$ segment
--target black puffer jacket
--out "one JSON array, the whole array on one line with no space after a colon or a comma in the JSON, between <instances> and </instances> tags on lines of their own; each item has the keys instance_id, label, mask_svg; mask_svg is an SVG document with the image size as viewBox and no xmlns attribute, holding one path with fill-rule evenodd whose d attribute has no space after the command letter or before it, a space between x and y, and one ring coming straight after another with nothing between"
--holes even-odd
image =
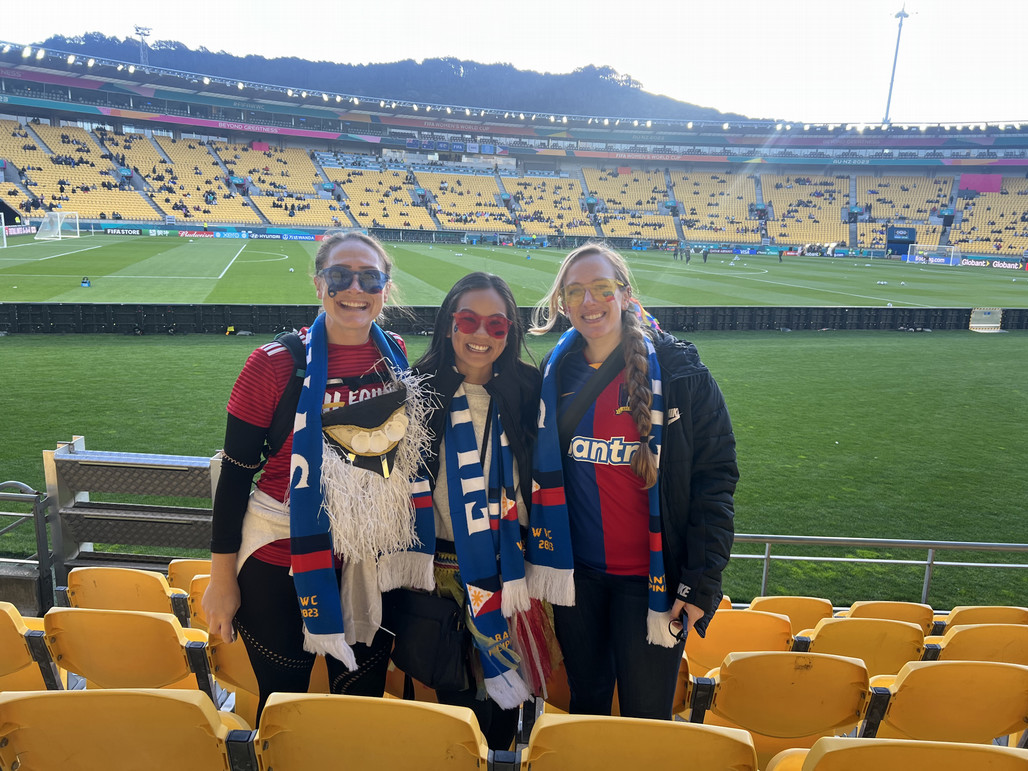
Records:
<instances>
[{"instance_id":1,"label":"black puffer jacket","mask_svg":"<svg viewBox=\"0 0 1028 771\"><path fill-rule=\"evenodd\" d=\"M542 375L535 367L519 360L514 360L510 366L516 371L505 371L495 375L485 387L497 406L517 469L522 490L522 498L526 507L531 506L531 483L532 453L536 434ZM429 418L429 426L433 433L431 454L423 462L431 480L435 480L439 469L439 452L445 431L446 419L453 396L465 377L449 364L430 376L427 385L438 395L439 407L432 412Z\"/></svg>"}]
</instances>

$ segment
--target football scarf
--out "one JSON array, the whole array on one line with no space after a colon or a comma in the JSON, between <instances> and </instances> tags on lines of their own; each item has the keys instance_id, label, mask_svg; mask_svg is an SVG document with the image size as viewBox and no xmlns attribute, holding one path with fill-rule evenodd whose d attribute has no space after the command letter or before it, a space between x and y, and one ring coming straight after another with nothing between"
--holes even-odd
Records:
<instances>
[{"instance_id":1,"label":"football scarf","mask_svg":"<svg viewBox=\"0 0 1028 771\"><path fill-rule=\"evenodd\" d=\"M354 654L345 638L341 595L334 565L334 553L354 562L377 558L379 552L407 547L414 539L407 470L427 447L427 437L416 428L424 425L424 410L416 381L401 380L408 364L401 347L375 323L371 324L370 337L387 362L397 389L406 388L404 432L395 455L395 473L389 477L385 460L375 463L370 471L353 462L353 458L341 454L323 433L322 410L327 381L328 346L324 313L309 328L307 340L307 375L299 397L293 433L289 505L290 519L291 565L304 625L304 648L309 652L333 656L352 670L357 669ZM382 432L394 432L396 427L383 427ZM378 527L384 516L388 524ZM339 495L345 490L349 497Z\"/></svg>"},{"instance_id":2,"label":"football scarf","mask_svg":"<svg viewBox=\"0 0 1028 771\"><path fill-rule=\"evenodd\" d=\"M573 327L563 334L549 358L543 376L538 439L535 447L532 516L536 519L537 509L540 517L554 533L559 532L566 538L570 537L569 514L566 502L557 415L559 387L557 380L558 362L571 351L578 348L582 337ZM647 642L668 647L678 644L668 629L673 598L667 590L664 568L660 520L659 483L648 489L649 525L650 539L647 629ZM648 440L659 466L664 412L660 368L652 341L644 334L647 350L648 370L652 395L651 414L651 433ZM574 604L572 565L561 565L561 571L567 573L568 586L547 576L546 590L538 595L537 576L531 564L529 570L529 588L532 596L541 596L558 604ZM558 588L563 590L562 598L570 597L570 602L556 602L547 593ZM534 564L533 546L539 547L532 538L529 544L528 560Z\"/></svg>"}]
</instances>

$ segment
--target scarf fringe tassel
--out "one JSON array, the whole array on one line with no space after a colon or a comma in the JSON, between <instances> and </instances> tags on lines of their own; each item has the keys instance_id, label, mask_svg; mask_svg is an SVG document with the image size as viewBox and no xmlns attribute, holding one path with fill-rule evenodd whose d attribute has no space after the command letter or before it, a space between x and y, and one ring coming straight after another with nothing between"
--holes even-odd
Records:
<instances>
[{"instance_id":1,"label":"scarf fringe tassel","mask_svg":"<svg viewBox=\"0 0 1028 771\"><path fill-rule=\"evenodd\" d=\"M531 600L527 581L523 578L502 582L501 611L504 618L510 618L520 612L527 612L531 607Z\"/></svg>"},{"instance_id":2,"label":"scarf fringe tassel","mask_svg":"<svg viewBox=\"0 0 1028 771\"><path fill-rule=\"evenodd\" d=\"M671 615L670 610L666 611L656 611L649 609L647 615L647 642L651 644L658 645L663 647L672 648L676 646L678 642L669 630L669 626L671 619Z\"/></svg>"},{"instance_id":3,"label":"scarf fringe tassel","mask_svg":"<svg viewBox=\"0 0 1028 771\"><path fill-rule=\"evenodd\" d=\"M487 693L492 700L503 709L507 710L517 708L527 700L531 698L531 694L521 677L512 670L484 680Z\"/></svg>"},{"instance_id":4,"label":"scarf fringe tassel","mask_svg":"<svg viewBox=\"0 0 1028 771\"><path fill-rule=\"evenodd\" d=\"M546 566L541 566L526 562L526 575L529 593L532 597L549 602L554 605L571 606L575 604L575 592L573 571Z\"/></svg>"},{"instance_id":5,"label":"scarf fringe tassel","mask_svg":"<svg viewBox=\"0 0 1028 771\"><path fill-rule=\"evenodd\" d=\"M379 588L383 592L402 587L407 587L429 591L435 590L434 561L433 555L416 552L397 552L383 555L380 559L378 565Z\"/></svg>"},{"instance_id":6,"label":"scarf fringe tassel","mask_svg":"<svg viewBox=\"0 0 1028 771\"><path fill-rule=\"evenodd\" d=\"M354 652L345 639L344 634L312 634L305 627L303 647L305 651L319 655L331 656L340 661L351 671L357 671L357 665Z\"/></svg>"}]
</instances>

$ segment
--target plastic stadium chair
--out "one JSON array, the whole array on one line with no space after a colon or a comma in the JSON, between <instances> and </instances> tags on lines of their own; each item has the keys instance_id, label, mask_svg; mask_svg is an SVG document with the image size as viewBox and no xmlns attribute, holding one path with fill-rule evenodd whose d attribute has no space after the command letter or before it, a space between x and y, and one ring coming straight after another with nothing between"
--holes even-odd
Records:
<instances>
[{"instance_id":1,"label":"plastic stadium chair","mask_svg":"<svg viewBox=\"0 0 1028 771\"><path fill-rule=\"evenodd\" d=\"M762 596L754 598L750 604L749 609L781 614L789 617L794 635L804 630L813 628L821 619L831 617L834 612L834 608L830 600L823 598L804 596Z\"/></svg>"},{"instance_id":2,"label":"plastic stadium chair","mask_svg":"<svg viewBox=\"0 0 1028 771\"><path fill-rule=\"evenodd\" d=\"M207 634L199 630L183 629L172 614L78 608L52 608L43 618L47 643L59 666L86 678L88 687L105 688L197 688L213 700L213 681L207 657Z\"/></svg>"},{"instance_id":3,"label":"plastic stadium chair","mask_svg":"<svg viewBox=\"0 0 1028 771\"><path fill-rule=\"evenodd\" d=\"M275 693L269 697L252 745L258 765L252 767L280 771L308 771L319 768L386 769L412 768L425 769L483 769L487 767L489 750L473 712L468 708L393 699L324 694L297 694Z\"/></svg>"},{"instance_id":4,"label":"plastic stadium chair","mask_svg":"<svg viewBox=\"0 0 1028 771\"><path fill-rule=\"evenodd\" d=\"M216 710L207 697L197 691L143 690L0 692L0 768L27 771L74 769L78 771L183 771L225 771L229 766L226 742L227 735L236 725L229 716Z\"/></svg>"},{"instance_id":5,"label":"plastic stadium chair","mask_svg":"<svg viewBox=\"0 0 1028 771\"><path fill-rule=\"evenodd\" d=\"M690 721L746 729L752 734L761 769L777 753L787 748L812 746L819 737L847 733L855 728L866 706L869 689L867 670L861 660L827 654L788 652L729 653L720 667L705 678L695 678Z\"/></svg>"},{"instance_id":6,"label":"plastic stadium chair","mask_svg":"<svg viewBox=\"0 0 1028 771\"><path fill-rule=\"evenodd\" d=\"M591 771L595 769L626 769L639 768L662 769L686 768L695 769L731 769L735 771L757 770L757 759L752 739L745 730L680 722L596 716L543 714L537 721L522 756L522 767L538 771Z\"/></svg>"},{"instance_id":7,"label":"plastic stadium chair","mask_svg":"<svg viewBox=\"0 0 1028 771\"><path fill-rule=\"evenodd\" d=\"M700 676L719 666L726 655L732 652L761 651L788 651L792 643L792 629L789 617L779 614L750 610L718 610L706 630L706 636L702 638L694 632L687 637L684 653L688 660L688 671L694 676Z\"/></svg>"},{"instance_id":8,"label":"plastic stadium chair","mask_svg":"<svg viewBox=\"0 0 1028 771\"><path fill-rule=\"evenodd\" d=\"M986 624L958 625L947 627L944 635L926 637L924 660L947 660L992 661L1028 665L1028 625L1014 624Z\"/></svg>"},{"instance_id":9,"label":"plastic stadium chair","mask_svg":"<svg viewBox=\"0 0 1028 771\"><path fill-rule=\"evenodd\" d=\"M919 625L925 635L930 634L933 627L934 613L930 605L918 603L893 601L859 601L852 604L850 608L835 614L839 617L860 618L877 618L890 619L910 622Z\"/></svg>"},{"instance_id":10,"label":"plastic stadium chair","mask_svg":"<svg viewBox=\"0 0 1028 771\"><path fill-rule=\"evenodd\" d=\"M924 648L924 637L921 627L913 623L888 619L862 618L826 618L821 620L813 630L807 630L794 640L794 650L841 655L863 660L870 676L896 674L905 663L921 659Z\"/></svg>"},{"instance_id":11,"label":"plastic stadium chair","mask_svg":"<svg viewBox=\"0 0 1028 771\"><path fill-rule=\"evenodd\" d=\"M121 610L132 610L174 614L183 626L189 626L189 612L186 592L172 590L164 576L154 571L112 567L79 567L68 573L67 599L70 607Z\"/></svg>"},{"instance_id":12,"label":"plastic stadium chair","mask_svg":"<svg viewBox=\"0 0 1028 771\"><path fill-rule=\"evenodd\" d=\"M982 624L1019 624L1028 625L1028 608L1016 606L956 606L947 614L936 614L933 634L943 634L946 628L957 625Z\"/></svg>"},{"instance_id":13,"label":"plastic stadium chair","mask_svg":"<svg viewBox=\"0 0 1028 771\"><path fill-rule=\"evenodd\" d=\"M895 677L885 676L873 678L871 686L888 688L890 695L888 707L880 724L872 735L889 738L985 743L1023 730L1028 722L1028 667L996 662L944 661L920 661L906 664Z\"/></svg>"},{"instance_id":14,"label":"plastic stadium chair","mask_svg":"<svg viewBox=\"0 0 1028 771\"><path fill-rule=\"evenodd\" d=\"M0 601L0 691L31 690L59 690L66 686L66 678L55 665L49 650L45 644L45 636L42 626L42 619L23 617L13 604Z\"/></svg>"},{"instance_id":15,"label":"plastic stadium chair","mask_svg":"<svg viewBox=\"0 0 1028 771\"><path fill-rule=\"evenodd\" d=\"M174 559L169 563L167 576L169 585L182 592L188 592L192 580L195 576L205 574L209 575L211 571L211 559Z\"/></svg>"},{"instance_id":16,"label":"plastic stadium chair","mask_svg":"<svg viewBox=\"0 0 1028 771\"><path fill-rule=\"evenodd\" d=\"M881 771L902 771L908 769L929 769L933 771L1023 771L1028 765L1028 751L1002 746L902 740L830 737L819 739L812 748L787 750L774 757L763 771L867 771L872 768Z\"/></svg>"}]
</instances>

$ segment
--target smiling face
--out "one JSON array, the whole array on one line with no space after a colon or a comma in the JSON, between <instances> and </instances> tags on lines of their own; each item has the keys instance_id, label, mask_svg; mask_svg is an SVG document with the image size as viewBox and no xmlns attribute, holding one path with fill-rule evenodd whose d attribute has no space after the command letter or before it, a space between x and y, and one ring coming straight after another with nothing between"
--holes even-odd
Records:
<instances>
[{"instance_id":1,"label":"smiling face","mask_svg":"<svg viewBox=\"0 0 1028 771\"><path fill-rule=\"evenodd\" d=\"M451 320L448 333L453 346L455 365L460 373L464 375L467 383L486 384L492 377L493 364L504 350L507 343L507 336L496 338L487 331L488 317L497 315L506 317L507 308L503 299L494 288L470 290L462 294L453 307L455 312L470 311L482 318L474 332L462 332L456 323Z\"/></svg>"},{"instance_id":2,"label":"smiling face","mask_svg":"<svg viewBox=\"0 0 1028 771\"><path fill-rule=\"evenodd\" d=\"M620 343L622 332L622 313L626 310L629 299L629 289L620 284L613 264L600 253L589 253L575 259L567 268L562 285L564 310L573 326L587 340L586 355L590 362L602 361Z\"/></svg>"},{"instance_id":3,"label":"smiling face","mask_svg":"<svg viewBox=\"0 0 1028 771\"><path fill-rule=\"evenodd\" d=\"M372 293L363 291L355 275L346 288L335 287L334 297L330 294L328 284L323 276L316 275L314 281L318 297L321 301L326 314L326 330L328 341L333 344L358 345L367 341L372 323L379 315L390 290L390 284L386 284L382 292ZM374 249L361 241L353 239L344 241L332 248L323 264L322 269L338 265L353 271L373 270L384 271L389 270Z\"/></svg>"}]
</instances>

